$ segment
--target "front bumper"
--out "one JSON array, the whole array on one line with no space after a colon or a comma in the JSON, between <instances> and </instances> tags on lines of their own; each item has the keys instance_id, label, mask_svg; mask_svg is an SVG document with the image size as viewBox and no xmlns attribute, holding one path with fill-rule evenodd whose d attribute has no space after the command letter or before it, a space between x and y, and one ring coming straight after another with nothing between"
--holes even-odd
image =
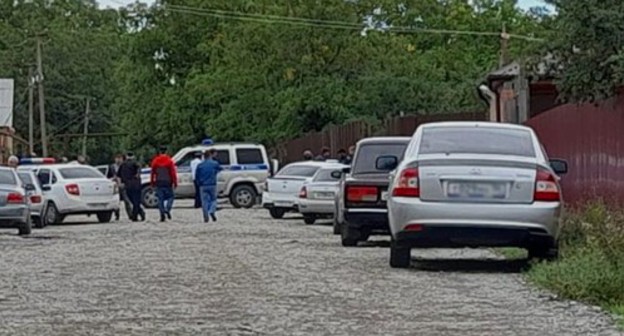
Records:
<instances>
[{"instance_id":1,"label":"front bumper","mask_svg":"<svg viewBox=\"0 0 624 336\"><path fill-rule=\"evenodd\" d=\"M510 246L526 247L527 244L556 242L559 230L560 203L537 202L530 204L478 204L431 202L423 202L419 199L394 198L389 201L389 219L391 231L396 241L416 247L487 247ZM406 230L407 225L420 225L416 231Z\"/></svg>"},{"instance_id":2,"label":"front bumper","mask_svg":"<svg viewBox=\"0 0 624 336\"><path fill-rule=\"evenodd\" d=\"M356 209L348 208L343 211L344 222L349 228L358 229L367 229L376 231L389 232L388 216L387 209Z\"/></svg>"}]
</instances>

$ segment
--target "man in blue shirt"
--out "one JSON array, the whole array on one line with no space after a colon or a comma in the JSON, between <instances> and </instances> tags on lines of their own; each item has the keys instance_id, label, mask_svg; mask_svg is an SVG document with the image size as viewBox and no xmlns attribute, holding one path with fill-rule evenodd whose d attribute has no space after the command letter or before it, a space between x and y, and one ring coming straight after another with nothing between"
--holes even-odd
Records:
<instances>
[{"instance_id":1,"label":"man in blue shirt","mask_svg":"<svg viewBox=\"0 0 624 336\"><path fill-rule=\"evenodd\" d=\"M204 222L208 222L210 218L214 221L217 220L215 212L216 212L217 198L217 175L222 169L219 163L215 160L216 152L213 148L204 152L204 161L197 166L196 175L196 179L200 189L202 210L203 212Z\"/></svg>"}]
</instances>

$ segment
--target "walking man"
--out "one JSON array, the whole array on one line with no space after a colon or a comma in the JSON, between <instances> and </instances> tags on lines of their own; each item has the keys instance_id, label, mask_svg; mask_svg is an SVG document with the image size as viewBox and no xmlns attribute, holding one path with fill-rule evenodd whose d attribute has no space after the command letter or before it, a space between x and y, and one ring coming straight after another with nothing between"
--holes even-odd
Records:
<instances>
[{"instance_id":1,"label":"walking man","mask_svg":"<svg viewBox=\"0 0 624 336\"><path fill-rule=\"evenodd\" d=\"M121 165L118 171L118 175L121 182L125 193L124 202L126 206L126 210L129 214L130 220L134 221L141 220L145 220L145 213L141 206L141 183L140 174L141 168L134 158L134 154L130 152L126 154L126 160ZM125 199L130 201L131 205L129 207ZM128 211L130 207L132 211Z\"/></svg>"},{"instance_id":2,"label":"walking man","mask_svg":"<svg viewBox=\"0 0 624 336\"><path fill-rule=\"evenodd\" d=\"M197 168L197 179L200 187L202 208L204 222L208 222L211 219L216 222L217 220L216 213L217 197L217 175L222 169L219 163L215 160L216 152L213 148L204 153L204 160Z\"/></svg>"},{"instance_id":3,"label":"walking man","mask_svg":"<svg viewBox=\"0 0 624 336\"><path fill-rule=\"evenodd\" d=\"M161 222L165 222L166 218L171 219L171 212L174 200L174 194L173 189L177 187L177 176L175 164L169 155L166 154L167 150L165 146L161 146L159 149L159 154L153 160L151 166L151 175L150 179L152 187L156 187L157 191L158 203L160 214L160 218Z\"/></svg>"},{"instance_id":4,"label":"walking man","mask_svg":"<svg viewBox=\"0 0 624 336\"><path fill-rule=\"evenodd\" d=\"M199 185L196 178L196 171L198 166L202 161L202 154L203 153L199 152L194 153L195 157L190 163L192 178L194 184L195 192L195 199L194 206L197 210L197 208L201 208L201 194L200 190Z\"/></svg>"}]
</instances>

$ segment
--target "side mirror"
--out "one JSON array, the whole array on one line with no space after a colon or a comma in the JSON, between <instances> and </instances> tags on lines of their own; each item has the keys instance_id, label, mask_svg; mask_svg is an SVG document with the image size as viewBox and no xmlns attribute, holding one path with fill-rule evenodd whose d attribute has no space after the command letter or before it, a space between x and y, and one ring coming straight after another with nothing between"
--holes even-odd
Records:
<instances>
[{"instance_id":1,"label":"side mirror","mask_svg":"<svg viewBox=\"0 0 624 336\"><path fill-rule=\"evenodd\" d=\"M343 168L342 169L342 173L347 174L349 174L351 171L351 167L345 167Z\"/></svg>"},{"instance_id":2,"label":"side mirror","mask_svg":"<svg viewBox=\"0 0 624 336\"><path fill-rule=\"evenodd\" d=\"M388 155L390 156L381 156L376 159L376 168L377 170L386 171L391 171L395 169L398 165L398 159L396 156L392 156Z\"/></svg>"},{"instance_id":3,"label":"side mirror","mask_svg":"<svg viewBox=\"0 0 624 336\"><path fill-rule=\"evenodd\" d=\"M332 171L331 173L331 177L335 179L341 179L343 173L344 172L336 170L338 171Z\"/></svg>"},{"instance_id":4,"label":"side mirror","mask_svg":"<svg viewBox=\"0 0 624 336\"><path fill-rule=\"evenodd\" d=\"M550 165L554 172L558 175L563 175L567 173L568 171L568 163L564 160L557 159L553 159L551 160L550 161Z\"/></svg>"},{"instance_id":5,"label":"side mirror","mask_svg":"<svg viewBox=\"0 0 624 336\"><path fill-rule=\"evenodd\" d=\"M42 188L43 191L49 191L51 190L51 186L49 185L43 185Z\"/></svg>"},{"instance_id":6,"label":"side mirror","mask_svg":"<svg viewBox=\"0 0 624 336\"><path fill-rule=\"evenodd\" d=\"M35 191L36 189L35 185L31 184L25 184L24 187L25 190L28 191Z\"/></svg>"}]
</instances>

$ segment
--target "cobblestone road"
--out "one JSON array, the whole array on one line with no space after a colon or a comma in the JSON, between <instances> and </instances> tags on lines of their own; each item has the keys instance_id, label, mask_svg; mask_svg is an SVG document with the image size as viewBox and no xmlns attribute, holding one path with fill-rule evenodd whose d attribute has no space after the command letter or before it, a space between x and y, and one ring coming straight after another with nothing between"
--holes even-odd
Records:
<instances>
[{"instance_id":1,"label":"cobblestone road","mask_svg":"<svg viewBox=\"0 0 624 336\"><path fill-rule=\"evenodd\" d=\"M0 231L0 335L435 335L619 335L609 318L598 310L581 304L559 301L526 286L517 272L520 263L494 260L488 252L475 250L415 252L416 263L411 270L391 270L388 265L388 249L380 244L344 250L328 226L304 226L300 220L273 221L263 210L222 210L217 224L199 223L200 212L189 209L175 209L173 223L155 223L156 213L149 213L152 220L144 223L83 224L94 220L69 218L70 222L83 221L78 226L71 223L36 231L30 238L19 238L11 231Z\"/></svg>"}]
</instances>

